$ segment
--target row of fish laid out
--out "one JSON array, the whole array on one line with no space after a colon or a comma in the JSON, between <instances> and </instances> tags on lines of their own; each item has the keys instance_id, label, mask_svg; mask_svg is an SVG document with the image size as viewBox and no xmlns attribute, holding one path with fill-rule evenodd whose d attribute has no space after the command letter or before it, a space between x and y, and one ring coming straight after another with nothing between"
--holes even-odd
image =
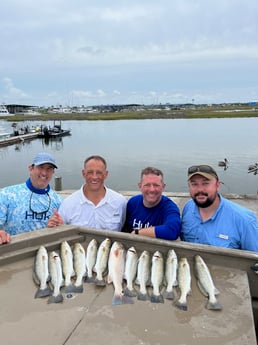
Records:
<instances>
[{"instance_id":1,"label":"row of fish laid out","mask_svg":"<svg viewBox=\"0 0 258 345\"><path fill-rule=\"evenodd\" d=\"M91 240L85 250L80 243L75 243L72 249L66 240L62 242L60 248L60 255L54 251L49 253L42 245L37 252L35 260L33 278L38 287L35 298L50 296L47 303L58 303L63 301L63 293L83 293L83 282L95 283L97 287L113 283L114 293L112 301L113 305L134 303L133 297L143 301L149 300L153 303L164 303L164 298L175 301L175 305L182 310L187 310L187 297L191 291L191 277L190 266L186 257L178 259L174 250L170 248L165 259L160 251L156 251L151 255L150 251L144 250L138 254L135 248L131 246L127 251L122 243L116 241L112 242L108 237L98 245L96 239ZM200 291L207 297L206 309L221 310L222 308L216 296L219 292L215 287L209 270L202 257L197 254L194 258L194 271ZM179 298L175 298L174 287L179 289ZM152 290L149 294L149 286Z\"/></svg>"}]
</instances>

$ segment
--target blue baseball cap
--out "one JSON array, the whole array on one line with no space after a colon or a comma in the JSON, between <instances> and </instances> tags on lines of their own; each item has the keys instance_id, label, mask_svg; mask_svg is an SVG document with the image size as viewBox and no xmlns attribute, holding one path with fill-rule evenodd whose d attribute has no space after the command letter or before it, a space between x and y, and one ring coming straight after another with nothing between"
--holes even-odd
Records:
<instances>
[{"instance_id":1,"label":"blue baseball cap","mask_svg":"<svg viewBox=\"0 0 258 345\"><path fill-rule=\"evenodd\" d=\"M45 152L41 152L43 153L38 153L34 158L32 164L33 165L38 166L44 164L52 164L56 169L57 167L54 157L50 154Z\"/></svg>"}]
</instances>

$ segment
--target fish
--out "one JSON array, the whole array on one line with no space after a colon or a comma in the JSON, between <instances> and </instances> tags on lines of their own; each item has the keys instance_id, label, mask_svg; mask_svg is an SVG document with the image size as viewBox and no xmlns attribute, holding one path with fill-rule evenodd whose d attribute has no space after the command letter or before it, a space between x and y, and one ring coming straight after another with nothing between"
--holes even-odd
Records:
<instances>
[{"instance_id":1,"label":"fish","mask_svg":"<svg viewBox=\"0 0 258 345\"><path fill-rule=\"evenodd\" d=\"M191 276L190 267L187 258L183 257L184 258L180 258L178 265L178 281L180 292L180 297L176 302L175 304L180 310L187 311L188 308L187 303L187 297L191 292Z\"/></svg>"},{"instance_id":2,"label":"fish","mask_svg":"<svg viewBox=\"0 0 258 345\"><path fill-rule=\"evenodd\" d=\"M171 248L168 252L166 262L165 269L165 273L166 289L164 293L164 297L167 299L172 300L175 298L173 287L178 286L177 276L178 260L177 256L174 250Z\"/></svg>"},{"instance_id":3,"label":"fish","mask_svg":"<svg viewBox=\"0 0 258 345\"><path fill-rule=\"evenodd\" d=\"M39 298L44 297L51 295L52 292L48 285L50 278L48 263L48 254L46 249L44 246L40 246L37 252L34 262L33 279L35 283L39 286L37 291L35 295L35 298Z\"/></svg>"},{"instance_id":4,"label":"fish","mask_svg":"<svg viewBox=\"0 0 258 345\"><path fill-rule=\"evenodd\" d=\"M96 262L97 254L98 247L97 240L93 238L89 243L86 250L86 269L87 273L85 277L85 281L89 283L92 282L94 282L93 269Z\"/></svg>"},{"instance_id":5,"label":"fish","mask_svg":"<svg viewBox=\"0 0 258 345\"><path fill-rule=\"evenodd\" d=\"M222 306L221 305L218 301L216 297L216 295L220 293L219 292L215 286L208 267L203 259L200 255L195 255L194 260L194 271L196 276L197 282L197 284L200 290L208 299L206 306L207 309L212 310L222 310Z\"/></svg>"},{"instance_id":6,"label":"fish","mask_svg":"<svg viewBox=\"0 0 258 345\"><path fill-rule=\"evenodd\" d=\"M70 246L67 241L63 241L61 244L60 254L61 258L62 266L62 270L64 278L64 292L69 293L74 292L74 287L72 283L72 277L76 275L75 274L73 266L73 255L72 250Z\"/></svg>"},{"instance_id":7,"label":"fish","mask_svg":"<svg viewBox=\"0 0 258 345\"><path fill-rule=\"evenodd\" d=\"M150 281L150 253L146 250L144 250L141 254L138 260L137 273L137 275L135 283L139 285L140 287L137 297L138 300L145 301L149 299L149 298L146 287L147 285Z\"/></svg>"},{"instance_id":8,"label":"fish","mask_svg":"<svg viewBox=\"0 0 258 345\"><path fill-rule=\"evenodd\" d=\"M60 290L63 285L63 278L61 260L60 256L54 251L52 251L49 255L49 269L51 278L50 282L52 286L53 290L52 295L48 298L48 303L58 303L63 302L63 296Z\"/></svg>"},{"instance_id":9,"label":"fish","mask_svg":"<svg viewBox=\"0 0 258 345\"><path fill-rule=\"evenodd\" d=\"M114 289L114 294L112 300L112 305L130 304L134 303L131 297L125 295L123 289L123 278L125 266L125 249L121 242L115 241L112 245L110 251L108 262L108 284L113 283Z\"/></svg>"},{"instance_id":10,"label":"fish","mask_svg":"<svg viewBox=\"0 0 258 345\"><path fill-rule=\"evenodd\" d=\"M78 242L74 244L73 251L73 261L76 278L74 284L74 292L78 293L82 293L83 291L83 284L84 278L86 274L86 257L84 247L79 243Z\"/></svg>"},{"instance_id":11,"label":"fish","mask_svg":"<svg viewBox=\"0 0 258 345\"><path fill-rule=\"evenodd\" d=\"M126 257L124 274L124 278L126 281L127 285L124 291L125 295L132 297L136 297L137 293L134 287L134 282L136 278L137 270L138 259L138 255L135 248L132 246L127 250Z\"/></svg>"},{"instance_id":12,"label":"fish","mask_svg":"<svg viewBox=\"0 0 258 345\"><path fill-rule=\"evenodd\" d=\"M109 254L111 246L111 241L108 237L106 239L102 241L98 249L97 254L96 262L94 268L94 272L96 272L95 284L98 286L105 286L106 284L105 279L104 281L104 276L107 272L107 268L108 264Z\"/></svg>"},{"instance_id":13,"label":"fish","mask_svg":"<svg viewBox=\"0 0 258 345\"><path fill-rule=\"evenodd\" d=\"M152 257L151 274L151 282L153 289L150 299L152 303L164 303L164 300L162 295L160 292L160 287L161 287L163 283L164 273L164 261L163 256L160 251L155 251Z\"/></svg>"}]
</instances>

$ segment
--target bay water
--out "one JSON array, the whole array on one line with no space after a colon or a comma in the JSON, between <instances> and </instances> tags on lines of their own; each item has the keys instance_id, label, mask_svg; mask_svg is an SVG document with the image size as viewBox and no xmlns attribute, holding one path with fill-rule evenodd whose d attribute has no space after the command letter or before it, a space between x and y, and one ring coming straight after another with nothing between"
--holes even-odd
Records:
<instances>
[{"instance_id":1,"label":"bay water","mask_svg":"<svg viewBox=\"0 0 258 345\"><path fill-rule=\"evenodd\" d=\"M161 169L165 176L166 192L187 192L187 168L192 165L199 164L210 164L216 169L222 183L221 193L257 194L258 188L258 174L248 173L248 166L258 162L258 118L239 118L227 119L175 119L96 121L62 121L62 129L71 129L71 136L51 140L37 139L5 147L0 147L0 188L25 181L28 176L28 166L36 153L44 151L50 152L55 156L58 166L55 176L62 178L62 189L78 189L84 182L81 172L85 158L93 154L101 155L107 160L109 173L106 185L118 191L136 191L142 169L147 166L154 166ZM44 125L53 126L53 122L26 121L18 126L39 126ZM0 119L0 132L12 132L11 123ZM225 158L229 161L228 170L218 166L218 162ZM51 184L54 188L54 178Z\"/></svg>"}]
</instances>

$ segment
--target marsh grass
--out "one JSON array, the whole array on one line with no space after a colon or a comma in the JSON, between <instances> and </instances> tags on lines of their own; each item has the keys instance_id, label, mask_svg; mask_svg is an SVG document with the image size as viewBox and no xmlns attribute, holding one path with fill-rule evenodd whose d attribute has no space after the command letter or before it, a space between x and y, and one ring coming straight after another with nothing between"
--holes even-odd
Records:
<instances>
[{"instance_id":1,"label":"marsh grass","mask_svg":"<svg viewBox=\"0 0 258 345\"><path fill-rule=\"evenodd\" d=\"M21 115L17 114L7 117L5 116L0 118L1 119L13 122L26 121L40 121L63 120L61 121L70 120L86 120L90 121L103 120L133 120L140 119L138 120L147 119L175 119L214 118L233 118L254 117L258 117L258 106L250 106L246 104L239 105L213 106L195 106L177 109L175 110L167 110L153 109L130 112L132 111L125 111L110 113L112 112L86 113L80 113L50 114L45 111L38 115L27 115L23 114Z\"/></svg>"}]
</instances>

